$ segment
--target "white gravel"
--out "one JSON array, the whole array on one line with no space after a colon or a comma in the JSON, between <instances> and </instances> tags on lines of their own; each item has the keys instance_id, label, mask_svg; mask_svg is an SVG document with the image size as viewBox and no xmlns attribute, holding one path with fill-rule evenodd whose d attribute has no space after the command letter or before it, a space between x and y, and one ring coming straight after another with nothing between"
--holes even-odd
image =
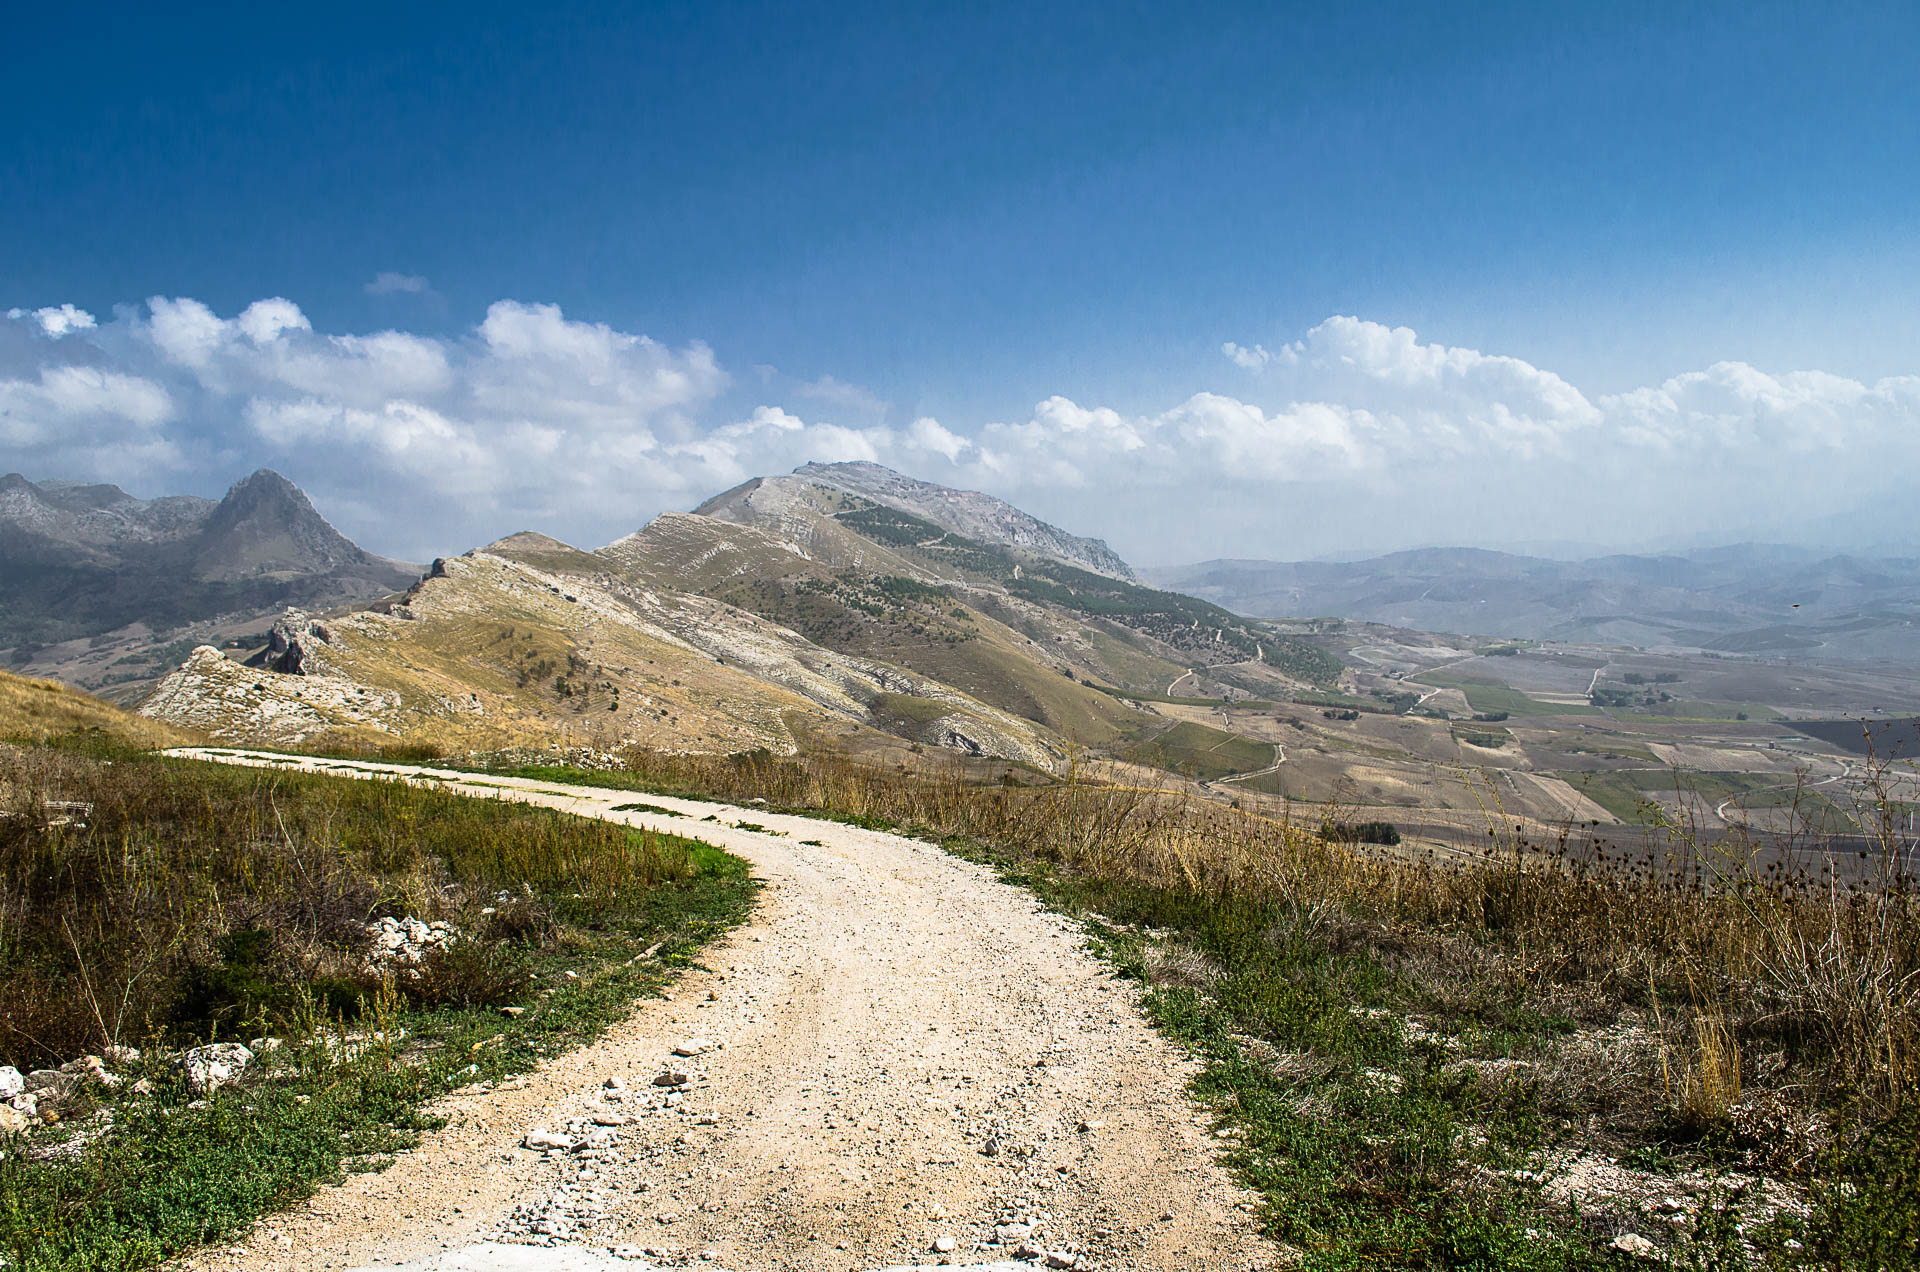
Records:
<instances>
[{"instance_id":1,"label":"white gravel","mask_svg":"<svg viewBox=\"0 0 1920 1272\"><path fill-rule=\"evenodd\" d=\"M769 884L752 919L716 944L666 999L646 1000L603 1038L497 1089L461 1091L440 1106L449 1123L381 1174L357 1176L260 1225L246 1242L181 1261L202 1268L327 1269L412 1267L450 1272L553 1272L691 1266L753 1272L969 1265L975 1268L1254 1269L1277 1262L1248 1212L1254 1199L1215 1165L1209 1118L1184 1093L1195 1066L1142 1021L1132 985L1114 978L1086 952L1079 928L983 870L921 841L765 811L645 795L687 817L613 812L631 793L427 770L476 795L508 797L702 838L747 858ZM576 1146L535 1151L522 1146L536 1132ZM214 748L232 763L287 762ZM360 764L359 772L422 772L409 766ZM685 1076L685 1085L654 1085L666 1073ZM740 831L742 819L781 833Z\"/></svg>"}]
</instances>

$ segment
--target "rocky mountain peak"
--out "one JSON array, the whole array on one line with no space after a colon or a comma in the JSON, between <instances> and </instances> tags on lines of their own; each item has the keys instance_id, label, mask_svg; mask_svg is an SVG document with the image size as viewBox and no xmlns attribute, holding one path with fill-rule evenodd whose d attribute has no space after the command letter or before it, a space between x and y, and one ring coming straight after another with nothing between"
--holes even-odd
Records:
<instances>
[{"instance_id":1,"label":"rocky mountain peak","mask_svg":"<svg viewBox=\"0 0 1920 1272\"><path fill-rule=\"evenodd\" d=\"M283 572L316 573L365 562L368 555L339 533L319 514L303 491L278 473L263 468L232 486L201 527L201 573L207 577Z\"/></svg>"},{"instance_id":2,"label":"rocky mountain peak","mask_svg":"<svg viewBox=\"0 0 1920 1272\"><path fill-rule=\"evenodd\" d=\"M959 490L910 477L868 460L834 463L808 463L794 470L792 478L873 501L921 518L947 531L980 541L1031 552L1130 582L1137 580L1130 566L1102 540L1077 536L1034 517L1004 501L980 492Z\"/></svg>"}]
</instances>

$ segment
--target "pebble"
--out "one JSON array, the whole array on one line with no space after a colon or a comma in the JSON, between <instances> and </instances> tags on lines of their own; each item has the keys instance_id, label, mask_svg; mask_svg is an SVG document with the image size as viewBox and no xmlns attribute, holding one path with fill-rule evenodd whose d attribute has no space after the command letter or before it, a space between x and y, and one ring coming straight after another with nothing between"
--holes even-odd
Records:
<instances>
[{"instance_id":1,"label":"pebble","mask_svg":"<svg viewBox=\"0 0 1920 1272\"><path fill-rule=\"evenodd\" d=\"M1640 1234L1628 1232L1615 1237L1610 1243L1610 1249L1641 1259L1656 1260L1661 1258L1660 1248L1651 1240Z\"/></svg>"}]
</instances>

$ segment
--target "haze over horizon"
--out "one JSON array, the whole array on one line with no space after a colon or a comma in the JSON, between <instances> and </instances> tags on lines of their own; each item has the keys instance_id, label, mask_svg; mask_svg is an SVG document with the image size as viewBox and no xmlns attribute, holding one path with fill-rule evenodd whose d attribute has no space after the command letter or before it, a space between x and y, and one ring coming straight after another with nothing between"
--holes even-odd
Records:
<instances>
[{"instance_id":1,"label":"haze over horizon","mask_svg":"<svg viewBox=\"0 0 1920 1272\"><path fill-rule=\"evenodd\" d=\"M0 144L0 232L0 470L117 482L137 494L215 493L259 465L281 470L370 551L423 560L528 527L591 546L739 482L815 460L871 459L923 479L990 492L1149 567L1222 556L1294 559L1440 544L1645 546L1768 538L1863 546L1912 541L1897 516L1920 455L1920 239L1913 235L1920 17L1902 5L1744 6L1558 14L1489 5L1455 16L1361 6L1337 14L1225 8L1176 16L1094 9L942 15L757 7L531 14L504 7L412 11L374 30L372 11L335 10L324 22L177 20L131 8L22 17L26 65L3 87L17 125ZM126 29L107 47L90 38L102 20Z\"/></svg>"}]
</instances>

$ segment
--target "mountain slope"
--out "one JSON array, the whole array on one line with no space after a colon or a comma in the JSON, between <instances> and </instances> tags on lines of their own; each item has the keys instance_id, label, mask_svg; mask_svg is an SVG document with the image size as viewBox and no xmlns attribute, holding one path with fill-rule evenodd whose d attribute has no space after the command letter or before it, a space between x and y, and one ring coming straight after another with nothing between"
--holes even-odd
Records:
<instances>
[{"instance_id":1,"label":"mountain slope","mask_svg":"<svg viewBox=\"0 0 1920 1272\"><path fill-rule=\"evenodd\" d=\"M554 573L530 560L576 564L590 556L549 539L525 534L440 563L396 605L321 621L294 614L276 625L271 642L249 667L204 646L146 697L142 713L195 727L220 740L300 744L324 738L421 740L470 749L550 743L606 749L620 744L730 752L763 747L789 753L816 730L874 732L875 708L910 699L915 714L912 742L1051 765L1056 751L1035 728L922 677L814 647L793 633L707 597L630 586L612 574Z\"/></svg>"},{"instance_id":2,"label":"mountain slope","mask_svg":"<svg viewBox=\"0 0 1920 1272\"><path fill-rule=\"evenodd\" d=\"M144 747L188 745L201 739L175 725L134 714L55 681L25 678L0 670L0 741L37 741L77 733L98 733L129 745Z\"/></svg>"},{"instance_id":3,"label":"mountain slope","mask_svg":"<svg viewBox=\"0 0 1920 1272\"><path fill-rule=\"evenodd\" d=\"M827 471L838 477L845 466L808 465L789 476L748 483L703 505L711 516L754 526L812 560L851 574L899 575L966 594L971 603L1033 644L1122 643L1132 657L1144 656L1156 665L1124 671L1117 665L1091 664L1110 683L1136 689L1158 688L1167 669L1176 675L1196 666L1232 668L1242 689L1260 694L1293 680L1325 683L1339 676L1339 662L1305 642L1269 632L1214 604L1138 585L1120 574L1091 571L1053 554L970 537L902 509L812 481L806 474ZM901 478L895 483L873 475L889 473L875 465L856 465L869 486L941 489ZM961 491L953 502L924 494L921 502L939 505L965 502Z\"/></svg>"}]
</instances>

